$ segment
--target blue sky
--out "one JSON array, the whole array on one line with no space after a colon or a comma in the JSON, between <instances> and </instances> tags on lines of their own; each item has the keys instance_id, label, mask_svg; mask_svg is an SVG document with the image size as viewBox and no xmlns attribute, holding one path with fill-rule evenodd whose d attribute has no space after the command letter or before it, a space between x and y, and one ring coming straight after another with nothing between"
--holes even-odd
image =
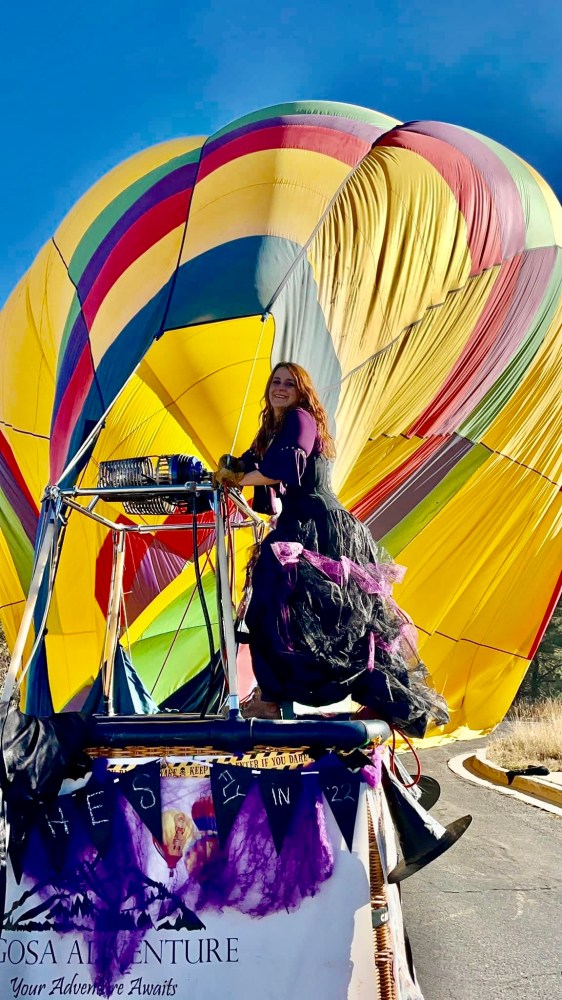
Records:
<instances>
[{"instance_id":1,"label":"blue sky","mask_svg":"<svg viewBox=\"0 0 562 1000\"><path fill-rule=\"evenodd\" d=\"M562 4L557 0L417 0L397 2L331 0L306 2L235 0L98 0L94 2L27 0L3 10L3 51L0 67L2 128L0 242L0 304L7 296L71 206L100 176L127 156L151 144L180 135L208 133L250 110L287 100L317 98L362 104L403 120L436 119L467 126L501 141L536 166L562 198Z\"/></svg>"}]
</instances>

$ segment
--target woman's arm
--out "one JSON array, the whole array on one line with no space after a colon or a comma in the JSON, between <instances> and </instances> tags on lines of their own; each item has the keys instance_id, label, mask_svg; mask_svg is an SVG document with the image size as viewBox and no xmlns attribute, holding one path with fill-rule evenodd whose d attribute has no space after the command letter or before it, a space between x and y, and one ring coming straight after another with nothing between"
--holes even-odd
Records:
<instances>
[{"instance_id":1,"label":"woman's arm","mask_svg":"<svg viewBox=\"0 0 562 1000\"><path fill-rule=\"evenodd\" d=\"M256 469L245 474L243 478L239 481L241 486L273 485L274 485L280 481L279 479L272 479L265 476Z\"/></svg>"}]
</instances>

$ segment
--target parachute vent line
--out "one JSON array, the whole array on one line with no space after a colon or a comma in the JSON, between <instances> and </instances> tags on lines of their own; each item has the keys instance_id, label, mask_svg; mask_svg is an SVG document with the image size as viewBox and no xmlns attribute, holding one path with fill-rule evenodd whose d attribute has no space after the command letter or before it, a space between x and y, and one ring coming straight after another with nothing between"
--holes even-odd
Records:
<instances>
[{"instance_id":1,"label":"parachute vent line","mask_svg":"<svg viewBox=\"0 0 562 1000\"><path fill-rule=\"evenodd\" d=\"M176 264L171 277L169 291L158 330L153 339L159 340L165 331L165 326L171 302L173 297L179 269L186 240L191 209L194 199L202 163L204 156L206 147L211 137L207 136L201 146L199 152L199 156L192 187L187 196L187 201L185 219Z\"/></svg>"}]
</instances>

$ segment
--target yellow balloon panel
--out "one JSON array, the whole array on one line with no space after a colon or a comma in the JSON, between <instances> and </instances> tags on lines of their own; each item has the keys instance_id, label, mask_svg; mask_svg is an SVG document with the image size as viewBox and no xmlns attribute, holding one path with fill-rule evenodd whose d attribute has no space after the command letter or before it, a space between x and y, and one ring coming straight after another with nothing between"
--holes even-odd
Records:
<instances>
[{"instance_id":1,"label":"yellow balloon panel","mask_svg":"<svg viewBox=\"0 0 562 1000\"><path fill-rule=\"evenodd\" d=\"M497 279L497 268L470 280L462 289L452 291L441 306L428 310L420 321L409 329L389 348L384 381L378 406L373 413L372 435L405 433L438 392L446 376L465 347Z\"/></svg>"},{"instance_id":2,"label":"yellow balloon panel","mask_svg":"<svg viewBox=\"0 0 562 1000\"><path fill-rule=\"evenodd\" d=\"M74 290L63 264L52 244L46 244L35 265L20 283L0 314L0 370L4 373L0 383L0 419L20 430L48 437L53 402L58 343L61 321L72 300Z\"/></svg>"},{"instance_id":3,"label":"yellow balloon panel","mask_svg":"<svg viewBox=\"0 0 562 1000\"><path fill-rule=\"evenodd\" d=\"M154 344L145 359L157 383L164 387L206 461L214 464L222 453L233 451L238 455L249 446L254 437L264 388L270 369L270 358L274 336L274 320L270 315L264 325L261 317L252 317L170 331Z\"/></svg>"},{"instance_id":4,"label":"yellow balloon panel","mask_svg":"<svg viewBox=\"0 0 562 1000\"><path fill-rule=\"evenodd\" d=\"M101 645L100 636L95 632L67 632L61 633L48 632L45 642L49 666L49 680L55 711L62 711L71 699L90 686L99 671L101 655Z\"/></svg>"},{"instance_id":5,"label":"yellow balloon panel","mask_svg":"<svg viewBox=\"0 0 562 1000\"><path fill-rule=\"evenodd\" d=\"M465 284L470 272L465 223L451 190L437 171L419 156L406 150L394 150L375 147L348 181L307 251L319 289L319 298L344 375L393 342L402 331L421 318L426 309L441 304L448 292ZM432 221L436 214L441 219L438 236Z\"/></svg>"},{"instance_id":6,"label":"yellow balloon panel","mask_svg":"<svg viewBox=\"0 0 562 1000\"><path fill-rule=\"evenodd\" d=\"M542 474L562 487L562 451L559 447L562 436L562 393L560 389L560 380L562 372L562 302L556 310L544 341L520 384L508 402L483 436L482 441L489 448L507 455L524 466L541 470Z\"/></svg>"},{"instance_id":7,"label":"yellow balloon panel","mask_svg":"<svg viewBox=\"0 0 562 1000\"><path fill-rule=\"evenodd\" d=\"M492 269L457 292L449 295L441 307L426 312L422 320L402 333L397 339L343 381L336 419L338 431L338 450L345 458L339 460L336 469L336 481L341 484L351 475L368 438L405 433L439 389L447 372L460 354L469 337L496 279L497 270Z\"/></svg>"},{"instance_id":8,"label":"yellow balloon panel","mask_svg":"<svg viewBox=\"0 0 562 1000\"><path fill-rule=\"evenodd\" d=\"M1 531L0 533L0 557L2 570L0 574L0 615L8 647L12 649L16 638L24 608L25 596L9 549Z\"/></svg>"},{"instance_id":9,"label":"yellow balloon panel","mask_svg":"<svg viewBox=\"0 0 562 1000\"><path fill-rule=\"evenodd\" d=\"M435 688L446 695L450 714L450 722L444 727L437 727L431 731L429 741L437 734L455 733L458 738L467 738L488 731L505 715L528 667L528 660L508 652L482 647L464 640L456 640L436 633L426 636L420 632L420 652L425 664L431 664L431 677Z\"/></svg>"},{"instance_id":10,"label":"yellow balloon panel","mask_svg":"<svg viewBox=\"0 0 562 1000\"><path fill-rule=\"evenodd\" d=\"M254 153L231 161L198 182L192 201L187 235L182 254L182 263L226 242L253 235L275 235L305 245L334 194L349 172L349 166L333 158L304 150L282 148Z\"/></svg>"},{"instance_id":11,"label":"yellow balloon panel","mask_svg":"<svg viewBox=\"0 0 562 1000\"><path fill-rule=\"evenodd\" d=\"M492 456L399 554L399 561L409 567L404 582L396 588L396 597L422 629L470 641L526 657L544 617L544 610L556 586L562 563L562 498L556 488L531 471L525 477L510 461L499 456ZM533 523L534 531L529 533L529 523Z\"/></svg>"}]
</instances>

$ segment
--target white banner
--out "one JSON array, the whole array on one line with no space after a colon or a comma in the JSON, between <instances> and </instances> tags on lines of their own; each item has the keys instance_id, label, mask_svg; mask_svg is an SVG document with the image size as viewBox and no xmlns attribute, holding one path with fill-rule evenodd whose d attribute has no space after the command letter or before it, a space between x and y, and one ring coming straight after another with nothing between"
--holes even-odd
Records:
<instances>
[{"instance_id":1,"label":"white banner","mask_svg":"<svg viewBox=\"0 0 562 1000\"><path fill-rule=\"evenodd\" d=\"M162 781L162 809L168 829L164 851L127 801L121 808L131 831L131 852L138 867L127 870L127 858L123 863L123 887L103 883L104 862L92 847L81 870L78 891L67 872L41 880L36 858L27 859L19 885L9 865L5 928L0 941L0 997L4 1000L21 1000L28 997L174 997L178 1000L209 1000L256 997L260 1000L345 1000L372 1000L377 996L368 874L367 791L361 786L352 853L348 850L330 808L323 802L322 836L334 862L328 874L313 882L289 912L272 902L268 912L258 913L262 904L258 881L252 878L253 867L259 867L265 896L274 902L282 887L271 883L282 869L283 853L297 851L288 834L279 859L272 846L270 873L263 857L252 857L252 845L236 842L236 826L228 846L237 877L229 882L222 911L200 875L223 885L212 866L219 853L217 832L202 814L202 792L208 793L208 778L173 778ZM120 899L119 923L103 928L109 919L99 903L114 894ZM102 797L87 803L92 822L105 822ZM58 817L62 836L74 821L67 815ZM256 837L266 829L262 813L257 818ZM185 929L191 918L201 924L195 929ZM233 854L248 849L247 860ZM252 825L248 824L245 835L250 842ZM136 874L142 872L142 892Z\"/></svg>"}]
</instances>

